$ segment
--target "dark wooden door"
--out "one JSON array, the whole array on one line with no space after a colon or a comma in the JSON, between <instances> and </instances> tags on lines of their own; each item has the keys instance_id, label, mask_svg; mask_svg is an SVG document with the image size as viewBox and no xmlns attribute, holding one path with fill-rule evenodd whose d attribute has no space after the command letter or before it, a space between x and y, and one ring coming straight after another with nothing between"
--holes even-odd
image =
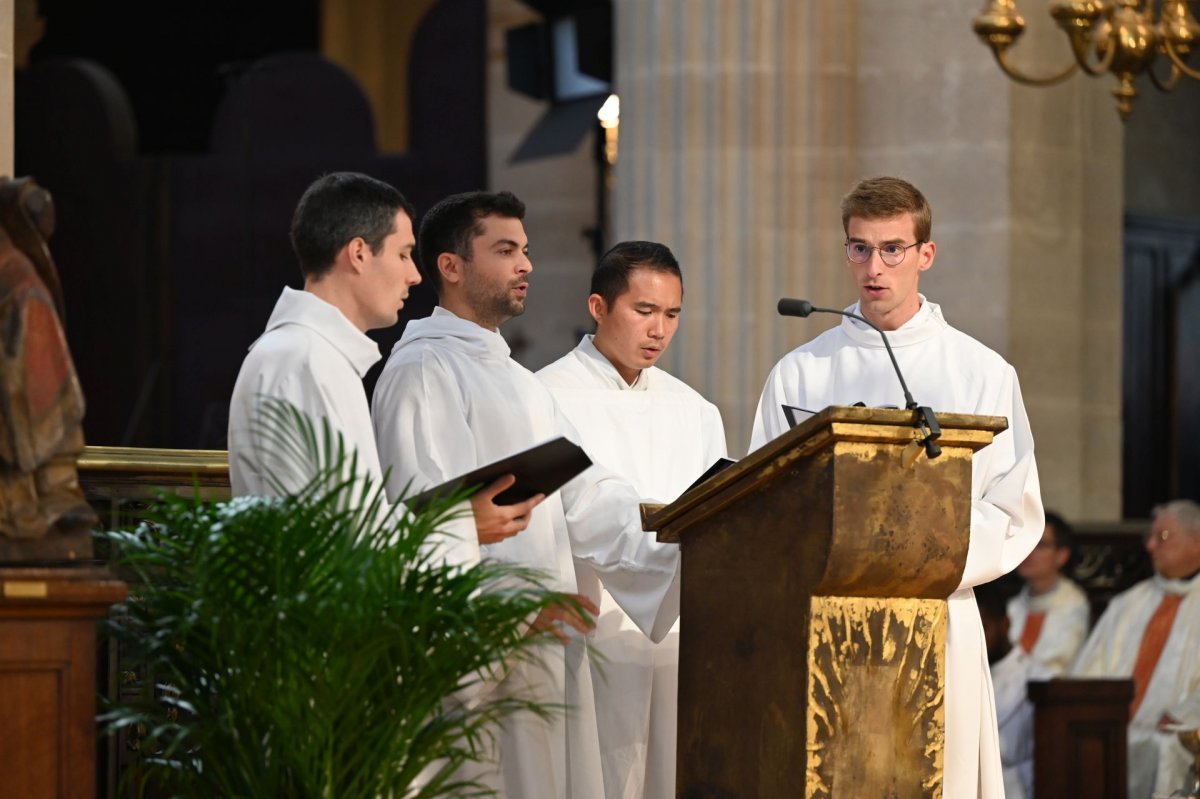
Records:
<instances>
[{"instance_id":1,"label":"dark wooden door","mask_svg":"<svg viewBox=\"0 0 1200 799\"><path fill-rule=\"evenodd\" d=\"M1125 216L1124 270L1123 443L1124 517L1146 517L1154 505L1175 498L1200 498L1200 222L1134 215Z\"/></svg>"}]
</instances>

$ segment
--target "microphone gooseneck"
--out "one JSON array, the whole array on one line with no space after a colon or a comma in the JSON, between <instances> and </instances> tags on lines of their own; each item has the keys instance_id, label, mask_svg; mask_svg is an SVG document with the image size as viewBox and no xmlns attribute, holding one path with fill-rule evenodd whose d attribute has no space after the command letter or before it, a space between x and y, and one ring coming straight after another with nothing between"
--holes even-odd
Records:
<instances>
[{"instance_id":1,"label":"microphone gooseneck","mask_svg":"<svg viewBox=\"0 0 1200 799\"><path fill-rule=\"evenodd\" d=\"M901 386L906 403L905 408L911 410L918 408L917 404L910 393L894 355L885 332L873 323L859 315L848 311L813 306L809 301L799 299L783 298L778 301L777 309L781 315L805 318L815 312L838 314L859 320L879 333L883 342Z\"/></svg>"},{"instance_id":2,"label":"microphone gooseneck","mask_svg":"<svg viewBox=\"0 0 1200 799\"><path fill-rule=\"evenodd\" d=\"M781 298L776 307L780 315L805 318L815 312L836 314L855 319L862 322L879 333L902 389L905 400L905 408L916 412L915 425L926 435L922 441L929 459L937 457L941 451L935 441L940 435L940 429L933 411L929 406L919 406L913 398L906 384L885 332L875 324L861 316L849 311L814 306L806 300L791 298Z\"/></svg>"}]
</instances>

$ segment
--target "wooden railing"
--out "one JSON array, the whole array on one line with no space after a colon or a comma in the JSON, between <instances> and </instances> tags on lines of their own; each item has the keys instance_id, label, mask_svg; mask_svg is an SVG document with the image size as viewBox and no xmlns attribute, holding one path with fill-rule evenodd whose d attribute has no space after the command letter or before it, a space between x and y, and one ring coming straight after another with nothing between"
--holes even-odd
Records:
<instances>
[{"instance_id":1,"label":"wooden railing","mask_svg":"<svg viewBox=\"0 0 1200 799\"><path fill-rule=\"evenodd\" d=\"M223 450L192 450L87 446L79 459L78 468L81 483L88 494L105 500L122 499L152 499L157 490L185 491L198 487L219 495L222 488L228 497L229 479L227 452Z\"/></svg>"},{"instance_id":2,"label":"wooden railing","mask_svg":"<svg viewBox=\"0 0 1200 799\"><path fill-rule=\"evenodd\" d=\"M199 498L205 501L221 501L231 497L227 453L222 450L189 450L88 446L78 460L78 474L85 496L99 515L103 529L129 528L146 516L157 499L165 494ZM114 739L101 740L97 782L99 798L115 799L133 794L119 791L119 781L126 770L136 768L138 743L137 737L126 732ZM100 691L114 700L136 683L137 677L122 665L120 653L106 641L98 655ZM106 548L98 542L95 557L104 563L108 558ZM160 799L165 795L151 787L145 795L146 799Z\"/></svg>"}]
</instances>

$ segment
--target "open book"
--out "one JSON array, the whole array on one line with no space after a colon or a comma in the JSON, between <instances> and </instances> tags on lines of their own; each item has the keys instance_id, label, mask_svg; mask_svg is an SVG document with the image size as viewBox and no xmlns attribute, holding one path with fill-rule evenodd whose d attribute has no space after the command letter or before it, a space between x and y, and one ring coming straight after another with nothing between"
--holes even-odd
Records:
<instances>
[{"instance_id":1,"label":"open book","mask_svg":"<svg viewBox=\"0 0 1200 799\"><path fill-rule=\"evenodd\" d=\"M476 489L487 485L505 474L513 474L516 478L515 484L495 497L494 502L501 505L521 502L539 493L549 495L590 466L593 462L580 447L563 437L558 437L459 476L403 500L412 510L419 511L433 499L446 496L465 489Z\"/></svg>"}]
</instances>

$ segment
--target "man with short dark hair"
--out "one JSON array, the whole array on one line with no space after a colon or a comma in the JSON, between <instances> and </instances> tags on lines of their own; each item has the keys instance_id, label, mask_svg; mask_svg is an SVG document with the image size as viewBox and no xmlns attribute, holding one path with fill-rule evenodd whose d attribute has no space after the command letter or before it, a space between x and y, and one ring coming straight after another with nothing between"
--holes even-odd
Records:
<instances>
[{"instance_id":1,"label":"man with short dark hair","mask_svg":"<svg viewBox=\"0 0 1200 799\"><path fill-rule=\"evenodd\" d=\"M1057 513L1045 512L1046 524L1041 540L1015 570L1025 582L1018 593L1009 600L1007 609L1012 641L1054 674L1061 674L1070 667L1087 637L1090 620L1090 607L1086 593L1062 572L1072 554L1072 533L1069 524Z\"/></svg>"},{"instance_id":2,"label":"man with short dark hair","mask_svg":"<svg viewBox=\"0 0 1200 799\"><path fill-rule=\"evenodd\" d=\"M388 184L360 173L341 172L324 175L307 187L294 212L290 237L304 277L303 291L285 287L261 336L252 344L240 370L232 396L228 437L231 488L234 495L273 496L302 489L316 474L318 464L299 462L295 456L285 456L281 442L271 440L263 418L264 400L288 401L318 427L325 422L355 457L358 478L380 486L382 475L362 377L380 357L378 346L365 331L394 325L411 287L422 279L413 260L413 208L399 191ZM457 562L478 560L478 542L489 543L518 533L531 506L496 506L490 499L512 484L511 476L490 485L470 502L474 517L447 523L451 549L446 554Z\"/></svg>"},{"instance_id":3,"label":"man with short dark hair","mask_svg":"<svg viewBox=\"0 0 1200 799\"><path fill-rule=\"evenodd\" d=\"M1135 692L1128 731L1129 799L1147 799L1153 794L1169 795L1183 787L1192 758L1176 737L1173 726L1200 727L1200 519L1200 504L1183 498L1155 508L1145 544L1156 574L1113 597L1082 649L1072 671L1072 676L1133 678Z\"/></svg>"},{"instance_id":4,"label":"man with short dark hair","mask_svg":"<svg viewBox=\"0 0 1200 799\"><path fill-rule=\"evenodd\" d=\"M524 205L510 193L473 192L451 196L435 205L422 221L420 235L421 269L438 291L439 305L429 318L411 321L389 357L375 389L372 411L381 458L393 468L389 489L394 498L409 484L418 491L560 435L579 443L579 437L539 379L513 359L498 326L524 311L532 267L523 223ZM484 555L539 569L549 575L550 588L576 592L575 561L596 572L612 595L644 633L660 641L678 616L678 547L659 543L641 528L639 496L629 484L602 469L591 469L568 483L533 510L526 530L518 537L487 548ZM546 651L541 663L512 663L500 690L515 690L523 697L568 706L565 719L517 715L504 724L497 736L499 771L477 776L502 797L603 797L593 694L587 652L574 632L587 633L593 625L586 613L562 612L558 618L538 621L556 625L567 647ZM584 596L580 605L594 614L597 608Z\"/></svg>"},{"instance_id":5,"label":"man with short dark hair","mask_svg":"<svg viewBox=\"0 0 1200 799\"><path fill-rule=\"evenodd\" d=\"M629 480L641 494L671 501L727 452L720 411L689 386L656 366L678 328L683 298L682 275L677 261L667 246L642 240L618 243L601 258L592 276L588 308L597 328L594 335L586 335L573 351L536 373L583 438L582 443L593 459ZM634 625L586 566L578 567L580 589L599 604L600 610L592 645L602 657L593 674L606 795L615 799L652 799L675 796L675 778L679 636L677 624L663 641L655 645Z\"/></svg>"},{"instance_id":6,"label":"man with short dark hair","mask_svg":"<svg viewBox=\"0 0 1200 799\"><path fill-rule=\"evenodd\" d=\"M1010 426L973 457L972 502L969 549L959 588L948 598L945 707L944 796L956 799L1001 797L1003 790L998 748L992 691L986 663L984 638L971 588L1010 572L1032 549L1045 528L1033 442L1015 370L995 352L947 324L939 307L918 292L919 277L933 266L936 248L931 238L931 210L924 196L911 183L892 176L861 180L842 201L847 266L858 290L858 302L848 308L888 333L892 350L914 396L937 411L1005 416ZM752 451L788 430L783 404L818 411L830 405L903 405L898 380L878 331L844 316L840 325L784 356L769 375L757 410L751 444Z\"/></svg>"}]
</instances>

